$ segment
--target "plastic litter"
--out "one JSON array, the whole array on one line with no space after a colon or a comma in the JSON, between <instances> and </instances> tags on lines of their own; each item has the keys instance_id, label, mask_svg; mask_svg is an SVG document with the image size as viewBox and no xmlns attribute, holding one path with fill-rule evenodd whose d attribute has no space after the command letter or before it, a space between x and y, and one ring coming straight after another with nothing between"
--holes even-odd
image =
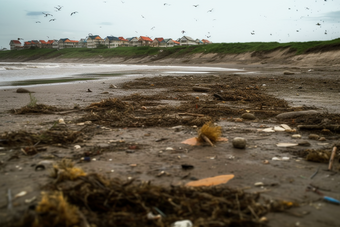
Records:
<instances>
[{"instance_id":1,"label":"plastic litter","mask_svg":"<svg viewBox=\"0 0 340 227\"><path fill-rule=\"evenodd\" d=\"M189 220L181 220L183 221L178 221L173 223L171 226L172 227L192 227L193 225L191 221Z\"/></svg>"}]
</instances>

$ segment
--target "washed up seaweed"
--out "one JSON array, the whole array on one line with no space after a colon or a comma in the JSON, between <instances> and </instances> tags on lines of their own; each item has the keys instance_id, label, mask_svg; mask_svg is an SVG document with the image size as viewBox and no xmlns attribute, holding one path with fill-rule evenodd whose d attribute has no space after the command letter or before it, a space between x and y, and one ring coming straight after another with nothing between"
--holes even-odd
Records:
<instances>
[{"instance_id":1,"label":"washed up seaweed","mask_svg":"<svg viewBox=\"0 0 340 227\"><path fill-rule=\"evenodd\" d=\"M37 104L33 106L28 105L20 108L21 109L14 109L10 110L10 113L17 114L53 114L57 112L63 111L65 109L55 107L53 106L42 104Z\"/></svg>"},{"instance_id":2,"label":"washed up seaweed","mask_svg":"<svg viewBox=\"0 0 340 227\"><path fill-rule=\"evenodd\" d=\"M55 220L48 226L62 226L73 221L79 226L80 221L99 227L104 226L168 226L179 220L191 220L195 226L263 226L264 216L270 212L282 211L298 205L293 202L266 200L258 193L247 193L241 190L233 189L224 186L214 187L192 187L178 186L166 187L153 185L148 182L134 182L134 180L122 180L118 178L110 179L94 173L74 178L63 178L58 181L53 181L42 188L52 197L43 197L35 209L26 212L16 226L41 226L49 220ZM61 203L72 208L74 215L70 216L60 210L60 206L52 205ZM161 217L156 219L146 218L150 212ZM49 213L39 212L44 207L50 207Z\"/></svg>"}]
</instances>

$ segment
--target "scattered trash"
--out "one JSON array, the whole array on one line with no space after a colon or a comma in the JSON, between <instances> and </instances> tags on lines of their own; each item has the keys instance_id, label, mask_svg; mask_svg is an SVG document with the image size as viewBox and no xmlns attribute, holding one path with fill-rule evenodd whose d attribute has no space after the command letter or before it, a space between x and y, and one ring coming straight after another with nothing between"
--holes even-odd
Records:
<instances>
[{"instance_id":1,"label":"scattered trash","mask_svg":"<svg viewBox=\"0 0 340 227\"><path fill-rule=\"evenodd\" d=\"M329 165L328 170L332 171L333 161L334 163L334 158L336 153L337 147L333 147L333 148L329 162Z\"/></svg>"},{"instance_id":2,"label":"scattered trash","mask_svg":"<svg viewBox=\"0 0 340 227\"><path fill-rule=\"evenodd\" d=\"M274 132L276 131L272 129L274 128L268 128L264 129L258 129L258 131L265 132Z\"/></svg>"},{"instance_id":3,"label":"scattered trash","mask_svg":"<svg viewBox=\"0 0 340 227\"><path fill-rule=\"evenodd\" d=\"M46 167L44 165L40 164L38 164L37 166L36 164L35 171L41 171L46 169Z\"/></svg>"},{"instance_id":4,"label":"scattered trash","mask_svg":"<svg viewBox=\"0 0 340 227\"><path fill-rule=\"evenodd\" d=\"M110 84L109 88L114 89L112 88L117 88L117 86L113 84Z\"/></svg>"},{"instance_id":5,"label":"scattered trash","mask_svg":"<svg viewBox=\"0 0 340 227\"><path fill-rule=\"evenodd\" d=\"M58 120L59 124L66 124L64 120L65 119L60 119Z\"/></svg>"},{"instance_id":6,"label":"scattered trash","mask_svg":"<svg viewBox=\"0 0 340 227\"><path fill-rule=\"evenodd\" d=\"M282 148L288 147L292 147L297 146L300 144L292 143L280 143L276 144L277 146L278 147L284 147Z\"/></svg>"},{"instance_id":7,"label":"scattered trash","mask_svg":"<svg viewBox=\"0 0 340 227\"><path fill-rule=\"evenodd\" d=\"M147 219L150 220L156 220L161 218L161 215L157 214L159 215L155 215L151 212L150 211L147 215Z\"/></svg>"},{"instance_id":8,"label":"scattered trash","mask_svg":"<svg viewBox=\"0 0 340 227\"><path fill-rule=\"evenodd\" d=\"M203 142L204 141L208 143L212 146L214 146L213 142L216 142L220 136L221 134L221 127L219 126L214 126L212 122L207 122L207 123L203 125L199 131L198 140L199 142Z\"/></svg>"},{"instance_id":9,"label":"scattered trash","mask_svg":"<svg viewBox=\"0 0 340 227\"><path fill-rule=\"evenodd\" d=\"M79 145L75 145L74 148L76 149L80 149L82 147Z\"/></svg>"},{"instance_id":10,"label":"scattered trash","mask_svg":"<svg viewBox=\"0 0 340 227\"><path fill-rule=\"evenodd\" d=\"M187 170L192 169L195 167L193 165L187 164L183 164L181 165L182 169Z\"/></svg>"},{"instance_id":11,"label":"scattered trash","mask_svg":"<svg viewBox=\"0 0 340 227\"><path fill-rule=\"evenodd\" d=\"M89 157L82 157L81 160L82 161L90 162L91 160L91 158Z\"/></svg>"},{"instance_id":12,"label":"scattered trash","mask_svg":"<svg viewBox=\"0 0 340 227\"><path fill-rule=\"evenodd\" d=\"M254 185L254 186L259 187L264 186L264 183L262 182L256 182Z\"/></svg>"},{"instance_id":13,"label":"scattered trash","mask_svg":"<svg viewBox=\"0 0 340 227\"><path fill-rule=\"evenodd\" d=\"M334 203L340 205L340 201L331 197L325 196L323 197L325 201L326 200L328 202Z\"/></svg>"},{"instance_id":14,"label":"scattered trash","mask_svg":"<svg viewBox=\"0 0 340 227\"><path fill-rule=\"evenodd\" d=\"M8 189L7 196L8 203L7 207L10 211L13 207L12 200L12 196L11 189Z\"/></svg>"},{"instance_id":15,"label":"scattered trash","mask_svg":"<svg viewBox=\"0 0 340 227\"><path fill-rule=\"evenodd\" d=\"M283 158L279 157L273 157L272 160L286 161L291 159L288 157L281 157Z\"/></svg>"},{"instance_id":16,"label":"scattered trash","mask_svg":"<svg viewBox=\"0 0 340 227\"><path fill-rule=\"evenodd\" d=\"M285 129L279 126L275 126L273 129L274 131L279 132L284 132L285 130Z\"/></svg>"},{"instance_id":17,"label":"scattered trash","mask_svg":"<svg viewBox=\"0 0 340 227\"><path fill-rule=\"evenodd\" d=\"M21 192L15 195L14 198L15 199L26 195L28 193L25 191L21 191Z\"/></svg>"},{"instance_id":18,"label":"scattered trash","mask_svg":"<svg viewBox=\"0 0 340 227\"><path fill-rule=\"evenodd\" d=\"M233 146L234 148L243 149L246 147L247 142L245 138L241 137L235 137L232 141Z\"/></svg>"},{"instance_id":19,"label":"scattered trash","mask_svg":"<svg viewBox=\"0 0 340 227\"><path fill-rule=\"evenodd\" d=\"M292 129L286 124L281 124L280 126L286 130L287 131L291 131Z\"/></svg>"},{"instance_id":20,"label":"scattered trash","mask_svg":"<svg viewBox=\"0 0 340 227\"><path fill-rule=\"evenodd\" d=\"M168 151L172 151L175 150L171 147L168 147L164 150Z\"/></svg>"},{"instance_id":21,"label":"scattered trash","mask_svg":"<svg viewBox=\"0 0 340 227\"><path fill-rule=\"evenodd\" d=\"M191 221L189 220L183 220L181 221L177 221L172 224L171 223L171 227L192 227L193 225Z\"/></svg>"},{"instance_id":22,"label":"scattered trash","mask_svg":"<svg viewBox=\"0 0 340 227\"><path fill-rule=\"evenodd\" d=\"M300 139L301 137L301 135L299 134L295 134L291 136L293 137L291 138Z\"/></svg>"},{"instance_id":23,"label":"scattered trash","mask_svg":"<svg viewBox=\"0 0 340 227\"><path fill-rule=\"evenodd\" d=\"M30 199L25 199L25 203L30 203L36 200L37 199L35 195L34 197L33 197Z\"/></svg>"},{"instance_id":24,"label":"scattered trash","mask_svg":"<svg viewBox=\"0 0 340 227\"><path fill-rule=\"evenodd\" d=\"M87 91L88 92L92 92L89 88Z\"/></svg>"},{"instance_id":25,"label":"scattered trash","mask_svg":"<svg viewBox=\"0 0 340 227\"><path fill-rule=\"evenodd\" d=\"M200 180L188 182L185 186L194 187L209 186L213 186L222 184L226 183L230 180L234 178L234 175L232 174L228 175L222 175L209 178L205 178Z\"/></svg>"},{"instance_id":26,"label":"scattered trash","mask_svg":"<svg viewBox=\"0 0 340 227\"><path fill-rule=\"evenodd\" d=\"M309 178L312 179L317 175L317 174L320 168L319 166L318 168L314 174Z\"/></svg>"},{"instance_id":27,"label":"scattered trash","mask_svg":"<svg viewBox=\"0 0 340 227\"><path fill-rule=\"evenodd\" d=\"M264 160L263 163L264 164L269 164L269 161L268 160Z\"/></svg>"}]
</instances>

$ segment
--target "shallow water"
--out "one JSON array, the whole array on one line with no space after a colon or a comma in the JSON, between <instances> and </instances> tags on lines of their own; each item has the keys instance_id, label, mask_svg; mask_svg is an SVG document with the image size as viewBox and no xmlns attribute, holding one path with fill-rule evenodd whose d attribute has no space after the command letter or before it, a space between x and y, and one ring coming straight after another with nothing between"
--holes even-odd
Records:
<instances>
[{"instance_id":1,"label":"shallow water","mask_svg":"<svg viewBox=\"0 0 340 227\"><path fill-rule=\"evenodd\" d=\"M95 80L116 77L121 77L140 74L156 74L158 75L192 73L207 73L229 71L241 71L243 70L236 69L216 67L177 66L162 66L140 65L110 64L93 64L71 63L29 63L25 62L21 63L13 62L0 62L0 89L11 88L19 86L45 85L59 83L69 83L87 80Z\"/></svg>"}]
</instances>

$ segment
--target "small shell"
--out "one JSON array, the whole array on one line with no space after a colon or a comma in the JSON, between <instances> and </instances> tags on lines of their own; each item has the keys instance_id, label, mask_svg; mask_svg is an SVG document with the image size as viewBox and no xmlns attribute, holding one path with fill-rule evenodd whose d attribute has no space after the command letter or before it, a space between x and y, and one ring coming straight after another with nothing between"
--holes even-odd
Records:
<instances>
[{"instance_id":1,"label":"small shell","mask_svg":"<svg viewBox=\"0 0 340 227\"><path fill-rule=\"evenodd\" d=\"M64 120L65 119L59 119L58 123L59 121L59 124L66 124Z\"/></svg>"},{"instance_id":2,"label":"small shell","mask_svg":"<svg viewBox=\"0 0 340 227\"><path fill-rule=\"evenodd\" d=\"M21 192L17 194L16 194L14 198L22 197L23 196L27 194L27 192L25 191L23 191Z\"/></svg>"},{"instance_id":3,"label":"small shell","mask_svg":"<svg viewBox=\"0 0 340 227\"><path fill-rule=\"evenodd\" d=\"M82 147L79 145L75 145L74 148L76 149L80 149Z\"/></svg>"}]
</instances>

